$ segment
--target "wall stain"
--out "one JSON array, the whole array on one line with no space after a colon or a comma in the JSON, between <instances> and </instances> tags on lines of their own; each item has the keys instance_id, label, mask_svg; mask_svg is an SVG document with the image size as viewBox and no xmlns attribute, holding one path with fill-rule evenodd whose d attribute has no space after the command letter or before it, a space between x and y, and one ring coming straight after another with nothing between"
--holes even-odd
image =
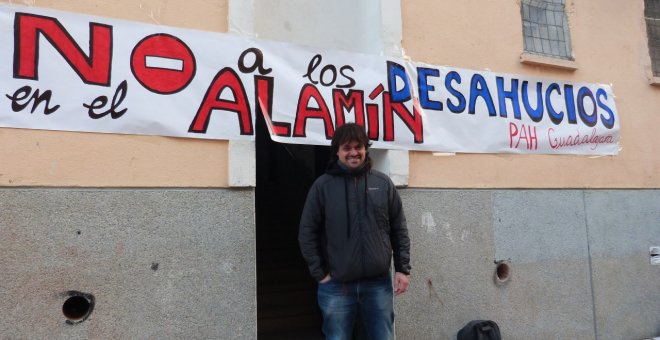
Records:
<instances>
[{"instance_id":1,"label":"wall stain","mask_svg":"<svg viewBox=\"0 0 660 340\"><path fill-rule=\"evenodd\" d=\"M440 297L435 288L431 279L427 279L427 285L429 292L429 299L437 301L440 305L444 305Z\"/></svg>"},{"instance_id":2,"label":"wall stain","mask_svg":"<svg viewBox=\"0 0 660 340\"><path fill-rule=\"evenodd\" d=\"M435 234L436 232L436 224L434 220L431 212L424 212L421 217L422 225L426 232L430 234Z\"/></svg>"}]
</instances>

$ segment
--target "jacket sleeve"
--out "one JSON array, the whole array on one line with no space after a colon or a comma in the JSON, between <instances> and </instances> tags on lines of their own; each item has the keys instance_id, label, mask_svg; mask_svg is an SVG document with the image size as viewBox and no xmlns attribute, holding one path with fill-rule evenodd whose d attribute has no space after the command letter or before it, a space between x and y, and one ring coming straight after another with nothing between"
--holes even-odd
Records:
<instances>
[{"instance_id":1,"label":"jacket sleeve","mask_svg":"<svg viewBox=\"0 0 660 340\"><path fill-rule=\"evenodd\" d=\"M320 192L318 182L316 182L309 191L302 214L299 229L298 239L301 252L303 257L307 263L311 276L317 281L321 281L328 272L324 265L323 252L321 247L324 230L324 207L321 193Z\"/></svg>"},{"instance_id":2,"label":"jacket sleeve","mask_svg":"<svg viewBox=\"0 0 660 340\"><path fill-rule=\"evenodd\" d=\"M390 233L390 239L393 250L393 256L395 271L409 275L411 270L410 261L410 241L408 233L406 220L401 200L395 186L390 179L389 207Z\"/></svg>"}]
</instances>

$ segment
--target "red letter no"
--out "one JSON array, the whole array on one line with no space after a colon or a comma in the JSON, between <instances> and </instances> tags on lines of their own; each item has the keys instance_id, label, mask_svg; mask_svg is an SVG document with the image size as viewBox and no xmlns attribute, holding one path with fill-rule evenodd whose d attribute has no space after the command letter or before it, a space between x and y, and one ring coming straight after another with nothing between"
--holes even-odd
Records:
<instances>
[{"instance_id":1,"label":"red letter no","mask_svg":"<svg viewBox=\"0 0 660 340\"><path fill-rule=\"evenodd\" d=\"M112 26L95 23L90 23L89 52L89 57L85 54L59 22L54 18L24 13L15 13L14 46L14 78L38 79L39 45L39 35L42 34L69 64L85 83L106 86L110 86L110 72L112 53Z\"/></svg>"},{"instance_id":2,"label":"red letter no","mask_svg":"<svg viewBox=\"0 0 660 340\"><path fill-rule=\"evenodd\" d=\"M131 69L136 79L147 89L153 92L161 94L170 94L178 92L185 88L191 81L195 74L196 70L196 62L193 53L185 43L179 39L171 35L165 34L154 34L145 38L138 43L133 50L131 57Z\"/></svg>"}]
</instances>

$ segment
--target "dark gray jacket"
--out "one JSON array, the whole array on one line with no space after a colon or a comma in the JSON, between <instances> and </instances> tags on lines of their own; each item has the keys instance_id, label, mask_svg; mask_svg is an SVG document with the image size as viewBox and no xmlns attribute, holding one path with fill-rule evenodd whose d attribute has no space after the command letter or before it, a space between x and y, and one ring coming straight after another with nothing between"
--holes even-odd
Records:
<instances>
[{"instance_id":1,"label":"dark gray jacket","mask_svg":"<svg viewBox=\"0 0 660 340\"><path fill-rule=\"evenodd\" d=\"M311 275L319 282L328 272L333 278L344 282L381 275L389 271L391 258L394 258L395 271L407 274L410 272L410 245L405 218L400 198L390 178L384 174L366 167L356 173L352 173L335 164L317 179L308 193L299 228L299 242L302 254L308 264Z\"/></svg>"}]
</instances>

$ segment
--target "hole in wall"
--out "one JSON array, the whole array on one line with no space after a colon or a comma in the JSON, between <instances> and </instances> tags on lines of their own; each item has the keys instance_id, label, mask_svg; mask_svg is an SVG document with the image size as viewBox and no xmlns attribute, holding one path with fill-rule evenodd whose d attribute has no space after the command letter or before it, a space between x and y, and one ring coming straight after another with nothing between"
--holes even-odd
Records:
<instances>
[{"instance_id":1,"label":"hole in wall","mask_svg":"<svg viewBox=\"0 0 660 340\"><path fill-rule=\"evenodd\" d=\"M95 302L94 296L93 295L75 291L66 292L68 297L64 302L62 306L62 312L65 317L68 324L80 323L87 319L93 310Z\"/></svg>"},{"instance_id":2,"label":"hole in wall","mask_svg":"<svg viewBox=\"0 0 660 340\"><path fill-rule=\"evenodd\" d=\"M509 261L496 261L496 266L494 278L496 284L501 285L505 283L510 279L512 270L511 266Z\"/></svg>"}]
</instances>

